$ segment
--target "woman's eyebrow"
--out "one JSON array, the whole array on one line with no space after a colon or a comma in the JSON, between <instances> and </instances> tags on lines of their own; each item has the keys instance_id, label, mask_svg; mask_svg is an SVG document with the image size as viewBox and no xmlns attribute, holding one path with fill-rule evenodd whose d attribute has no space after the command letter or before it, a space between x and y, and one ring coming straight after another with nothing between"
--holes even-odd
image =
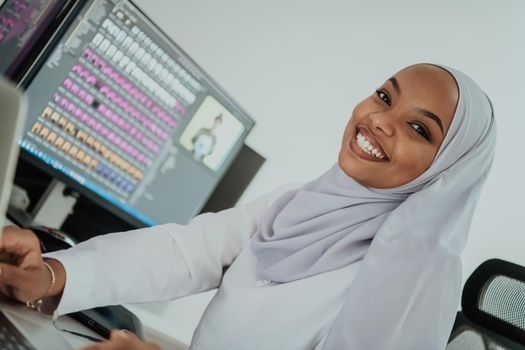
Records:
<instances>
[{"instance_id":1,"label":"woman's eyebrow","mask_svg":"<svg viewBox=\"0 0 525 350\"><path fill-rule=\"evenodd\" d=\"M394 87L395 91L396 89L397 94L401 94L401 90L398 82L396 78L394 77L392 77L387 80L390 81Z\"/></svg>"},{"instance_id":2,"label":"woman's eyebrow","mask_svg":"<svg viewBox=\"0 0 525 350\"><path fill-rule=\"evenodd\" d=\"M436 122L440 128L440 129L443 135L444 133L443 126L441 120L438 116L431 112L425 109L421 108L416 108L416 111L429 118L430 118Z\"/></svg>"}]
</instances>

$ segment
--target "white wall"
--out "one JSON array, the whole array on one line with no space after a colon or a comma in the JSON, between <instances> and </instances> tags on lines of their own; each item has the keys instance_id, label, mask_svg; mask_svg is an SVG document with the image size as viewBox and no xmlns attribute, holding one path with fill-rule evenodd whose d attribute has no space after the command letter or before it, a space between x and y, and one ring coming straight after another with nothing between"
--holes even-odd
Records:
<instances>
[{"instance_id":1,"label":"white wall","mask_svg":"<svg viewBox=\"0 0 525 350\"><path fill-rule=\"evenodd\" d=\"M519 199L525 198L524 116L525 90L525 4L522 0L402 1L270 0L266 1L204 0L184 1L136 0L137 4L244 107L258 123L246 142L267 158L266 163L241 200L247 201L271 190L283 182L308 181L325 171L336 159L343 130L354 105L399 69L412 63L431 62L453 66L467 73L483 87L494 103L498 127L498 139L496 160L491 174L486 184L473 222L470 239L464 254L464 275L468 276L475 267L488 258L498 257L525 265L525 228L522 222L525 206Z\"/></svg>"}]
</instances>

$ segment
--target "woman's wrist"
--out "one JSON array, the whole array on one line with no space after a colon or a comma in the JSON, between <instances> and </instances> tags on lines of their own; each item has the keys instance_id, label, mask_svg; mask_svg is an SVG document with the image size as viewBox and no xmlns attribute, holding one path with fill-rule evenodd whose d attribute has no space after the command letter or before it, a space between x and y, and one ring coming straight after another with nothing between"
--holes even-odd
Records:
<instances>
[{"instance_id":1,"label":"woman's wrist","mask_svg":"<svg viewBox=\"0 0 525 350\"><path fill-rule=\"evenodd\" d=\"M26 302L27 306L45 314L52 315L58 306L62 295L65 284L65 269L59 261L54 259L44 259L43 271L48 275L48 283L46 286L46 294L38 300L34 302Z\"/></svg>"},{"instance_id":2,"label":"woman's wrist","mask_svg":"<svg viewBox=\"0 0 525 350\"><path fill-rule=\"evenodd\" d=\"M51 315L56 309L61 299L65 284L65 269L59 261L54 259L44 259L41 269L41 275L37 278L40 291L42 292L36 292L41 295L36 299L30 300L22 300L28 308L36 310L43 313Z\"/></svg>"},{"instance_id":3,"label":"woman's wrist","mask_svg":"<svg viewBox=\"0 0 525 350\"><path fill-rule=\"evenodd\" d=\"M52 275L48 269L48 268L44 266L45 271L49 276L49 281L48 288L46 291L46 295L43 296L43 298L53 297L60 296L63 292L65 286L65 282L66 274L64 266L57 260L53 259L44 259L44 260L52 270L54 274L54 283L52 280Z\"/></svg>"}]
</instances>

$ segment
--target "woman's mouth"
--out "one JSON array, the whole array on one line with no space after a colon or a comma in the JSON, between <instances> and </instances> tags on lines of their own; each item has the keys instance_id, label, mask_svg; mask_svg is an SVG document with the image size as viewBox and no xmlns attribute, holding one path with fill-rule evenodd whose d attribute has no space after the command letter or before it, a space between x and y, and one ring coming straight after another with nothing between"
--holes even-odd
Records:
<instances>
[{"instance_id":1,"label":"woman's mouth","mask_svg":"<svg viewBox=\"0 0 525 350\"><path fill-rule=\"evenodd\" d=\"M386 156L384 151L375 138L364 128L358 127L352 138L350 142L350 147L354 154L361 158L366 160L377 161L387 161L388 157Z\"/></svg>"}]
</instances>

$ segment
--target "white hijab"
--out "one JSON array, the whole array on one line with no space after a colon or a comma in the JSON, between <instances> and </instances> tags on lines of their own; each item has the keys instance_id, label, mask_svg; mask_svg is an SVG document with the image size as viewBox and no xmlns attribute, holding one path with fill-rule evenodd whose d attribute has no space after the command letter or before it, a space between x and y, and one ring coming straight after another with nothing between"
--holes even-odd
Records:
<instances>
[{"instance_id":1,"label":"white hijab","mask_svg":"<svg viewBox=\"0 0 525 350\"><path fill-rule=\"evenodd\" d=\"M261 278L279 282L287 282L335 269L363 259L359 272L349 288L347 298L324 344L324 349L353 349L362 350L385 349L443 349L449 336L461 293L462 271L460 255L466 243L473 212L494 157L496 130L492 107L488 98L475 82L463 73L449 67L441 67L453 75L459 88L459 99L451 125L431 166L422 174L408 184L389 189L367 188L346 175L337 164L319 178L294 191L286 193L268 211L251 243L258 260L258 271Z\"/></svg>"}]
</instances>

